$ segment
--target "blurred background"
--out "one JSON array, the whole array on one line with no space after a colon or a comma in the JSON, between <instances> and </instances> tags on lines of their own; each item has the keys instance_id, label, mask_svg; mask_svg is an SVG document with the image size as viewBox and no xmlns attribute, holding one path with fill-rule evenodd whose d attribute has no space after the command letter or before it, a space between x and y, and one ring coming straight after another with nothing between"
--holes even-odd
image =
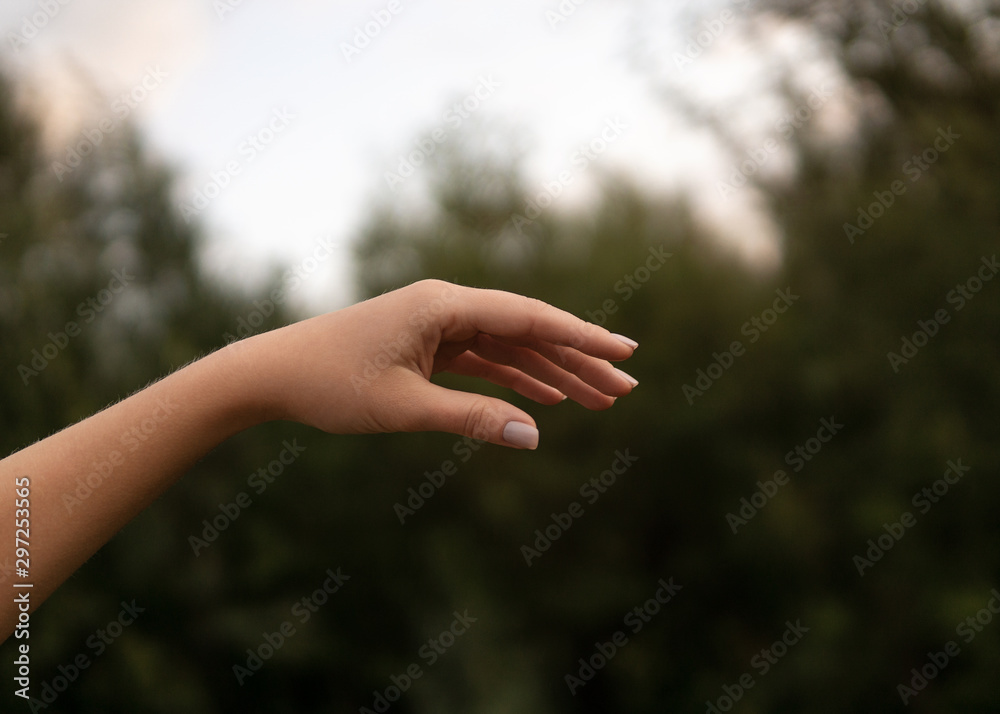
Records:
<instances>
[{"instance_id":1,"label":"blurred background","mask_svg":"<svg viewBox=\"0 0 1000 714\"><path fill-rule=\"evenodd\" d=\"M546 408L463 379L440 380L459 389L485 389L531 411L543 436L537 453L515 452L439 434L333 437L287 422L258 427L223 444L70 579L32 620L33 703L16 708L50 712L664 712L1000 711L1000 566L998 417L1000 162L1000 3L983 0L669 2L586 0L468 4L442 0L353 2L233 0L6 0L0 10L3 43L0 88L0 439L7 454L79 419L228 341L430 277L534 295L640 342L627 369L641 385L606 414L567 404ZM11 712L13 639L0 648ZM123 603L143 611L121 628Z\"/></svg>"}]
</instances>

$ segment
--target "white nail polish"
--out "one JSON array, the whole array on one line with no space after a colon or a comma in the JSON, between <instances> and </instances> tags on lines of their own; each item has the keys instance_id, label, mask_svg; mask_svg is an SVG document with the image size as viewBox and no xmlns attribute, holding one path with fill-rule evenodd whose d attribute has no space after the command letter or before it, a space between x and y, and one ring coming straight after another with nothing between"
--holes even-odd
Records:
<instances>
[{"instance_id":1,"label":"white nail polish","mask_svg":"<svg viewBox=\"0 0 1000 714\"><path fill-rule=\"evenodd\" d=\"M611 336L630 347L634 349L638 347L638 343L631 339L622 335L615 333L611 333Z\"/></svg>"},{"instance_id":2,"label":"white nail polish","mask_svg":"<svg viewBox=\"0 0 1000 714\"><path fill-rule=\"evenodd\" d=\"M525 449L536 449L539 439L539 433L537 429L527 424L521 422L511 421L506 424L503 431L503 437L505 441L513 446Z\"/></svg>"},{"instance_id":3,"label":"white nail polish","mask_svg":"<svg viewBox=\"0 0 1000 714\"><path fill-rule=\"evenodd\" d=\"M638 385L638 381L633 377L622 370L615 367L615 371L627 381L628 381L631 386L634 387Z\"/></svg>"}]
</instances>

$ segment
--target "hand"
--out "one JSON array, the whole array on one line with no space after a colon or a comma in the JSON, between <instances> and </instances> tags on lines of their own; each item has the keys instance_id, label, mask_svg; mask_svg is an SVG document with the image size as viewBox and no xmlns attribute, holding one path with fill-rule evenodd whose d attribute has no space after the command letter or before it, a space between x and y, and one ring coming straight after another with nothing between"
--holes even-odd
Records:
<instances>
[{"instance_id":1,"label":"hand","mask_svg":"<svg viewBox=\"0 0 1000 714\"><path fill-rule=\"evenodd\" d=\"M330 313L236 343L259 392L260 406L270 418L291 419L334 433L361 433L438 430L520 448L536 448L538 440L537 426L529 414L502 400L444 388L429 381L433 374L444 371L487 379L543 404L555 404L568 397L591 409L606 409L638 383L607 362L631 357L636 343L542 302L506 292L468 288L436 280L425 280L336 312Z\"/></svg>"},{"instance_id":2,"label":"hand","mask_svg":"<svg viewBox=\"0 0 1000 714\"><path fill-rule=\"evenodd\" d=\"M354 306L238 342L195 362L96 414L0 461L0 519L13 520L15 507L14 480L30 473L32 485L32 559L41 564L33 569L32 604L37 607L74 570L213 447L234 434L267 419L291 419L335 433L441 430L516 448L536 448L539 434L530 415L501 400L447 389L431 383L430 376L441 371L481 377L548 405L569 397L592 409L605 409L637 383L608 363L631 356L635 343L536 300L498 291L476 290L429 279ZM163 412L167 404L171 412L142 444L142 457L121 454L121 437ZM99 497L78 496L81 482L90 484L97 465L114 461L114 478L98 479L90 489L100 489ZM20 616L13 600L0 605L0 640L10 634ZM0 548L0 558L14 559L13 538ZM70 511L64 498L71 493L78 499Z\"/></svg>"}]
</instances>

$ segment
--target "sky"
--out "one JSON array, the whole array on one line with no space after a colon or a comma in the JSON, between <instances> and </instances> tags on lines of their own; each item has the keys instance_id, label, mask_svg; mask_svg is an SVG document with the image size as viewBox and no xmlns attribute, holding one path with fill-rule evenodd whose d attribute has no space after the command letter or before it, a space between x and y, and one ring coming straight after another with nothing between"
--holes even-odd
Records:
<instances>
[{"instance_id":1,"label":"sky","mask_svg":"<svg viewBox=\"0 0 1000 714\"><path fill-rule=\"evenodd\" d=\"M541 187L572 167L571 158L581 145L608 140L593 165L630 174L649 192L688 191L708 218L729 227L734 246L757 261L774 261L775 235L746 194L722 200L714 187L732 168L705 132L693 131L663 100L664 86L695 86L719 97L745 86L756 65L736 38L733 19L747 12L745 0L709 3L591 0L513 0L467 4L456 0L281 0L4 0L0 12L7 64L45 98L48 145L57 159L103 120L125 114L135 122L155 156L175 168L179 178L173 197L180 211L206 227L205 264L215 276L253 290L271 265L298 266L321 243L335 247L296 298L310 310L338 308L352 301L350 248L377 196L407 203L419 191L421 168L390 187L385 175L436 131L442 145L477 126L499 127L517 139L511 151L523 150L529 184ZM553 206L558 211L589 199L597 170L569 185ZM676 54L695 41L707 51L680 66Z\"/></svg>"}]
</instances>

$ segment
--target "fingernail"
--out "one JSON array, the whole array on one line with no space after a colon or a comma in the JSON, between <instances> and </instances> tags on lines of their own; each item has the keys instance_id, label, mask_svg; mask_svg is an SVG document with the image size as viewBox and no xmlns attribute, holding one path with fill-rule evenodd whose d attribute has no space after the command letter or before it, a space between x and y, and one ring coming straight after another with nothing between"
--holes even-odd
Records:
<instances>
[{"instance_id":1,"label":"fingernail","mask_svg":"<svg viewBox=\"0 0 1000 714\"><path fill-rule=\"evenodd\" d=\"M536 449L539 439L539 433L537 429L527 424L515 421L511 421L506 424L503 430L503 438L510 445L525 449Z\"/></svg>"},{"instance_id":2,"label":"fingernail","mask_svg":"<svg viewBox=\"0 0 1000 714\"><path fill-rule=\"evenodd\" d=\"M617 368L614 368L616 372L626 380L633 388L638 385L638 380L628 374L622 370Z\"/></svg>"},{"instance_id":3,"label":"fingernail","mask_svg":"<svg viewBox=\"0 0 1000 714\"><path fill-rule=\"evenodd\" d=\"M631 339L622 335L615 333L611 333L611 336L630 347L634 349L638 347L638 343Z\"/></svg>"}]
</instances>

